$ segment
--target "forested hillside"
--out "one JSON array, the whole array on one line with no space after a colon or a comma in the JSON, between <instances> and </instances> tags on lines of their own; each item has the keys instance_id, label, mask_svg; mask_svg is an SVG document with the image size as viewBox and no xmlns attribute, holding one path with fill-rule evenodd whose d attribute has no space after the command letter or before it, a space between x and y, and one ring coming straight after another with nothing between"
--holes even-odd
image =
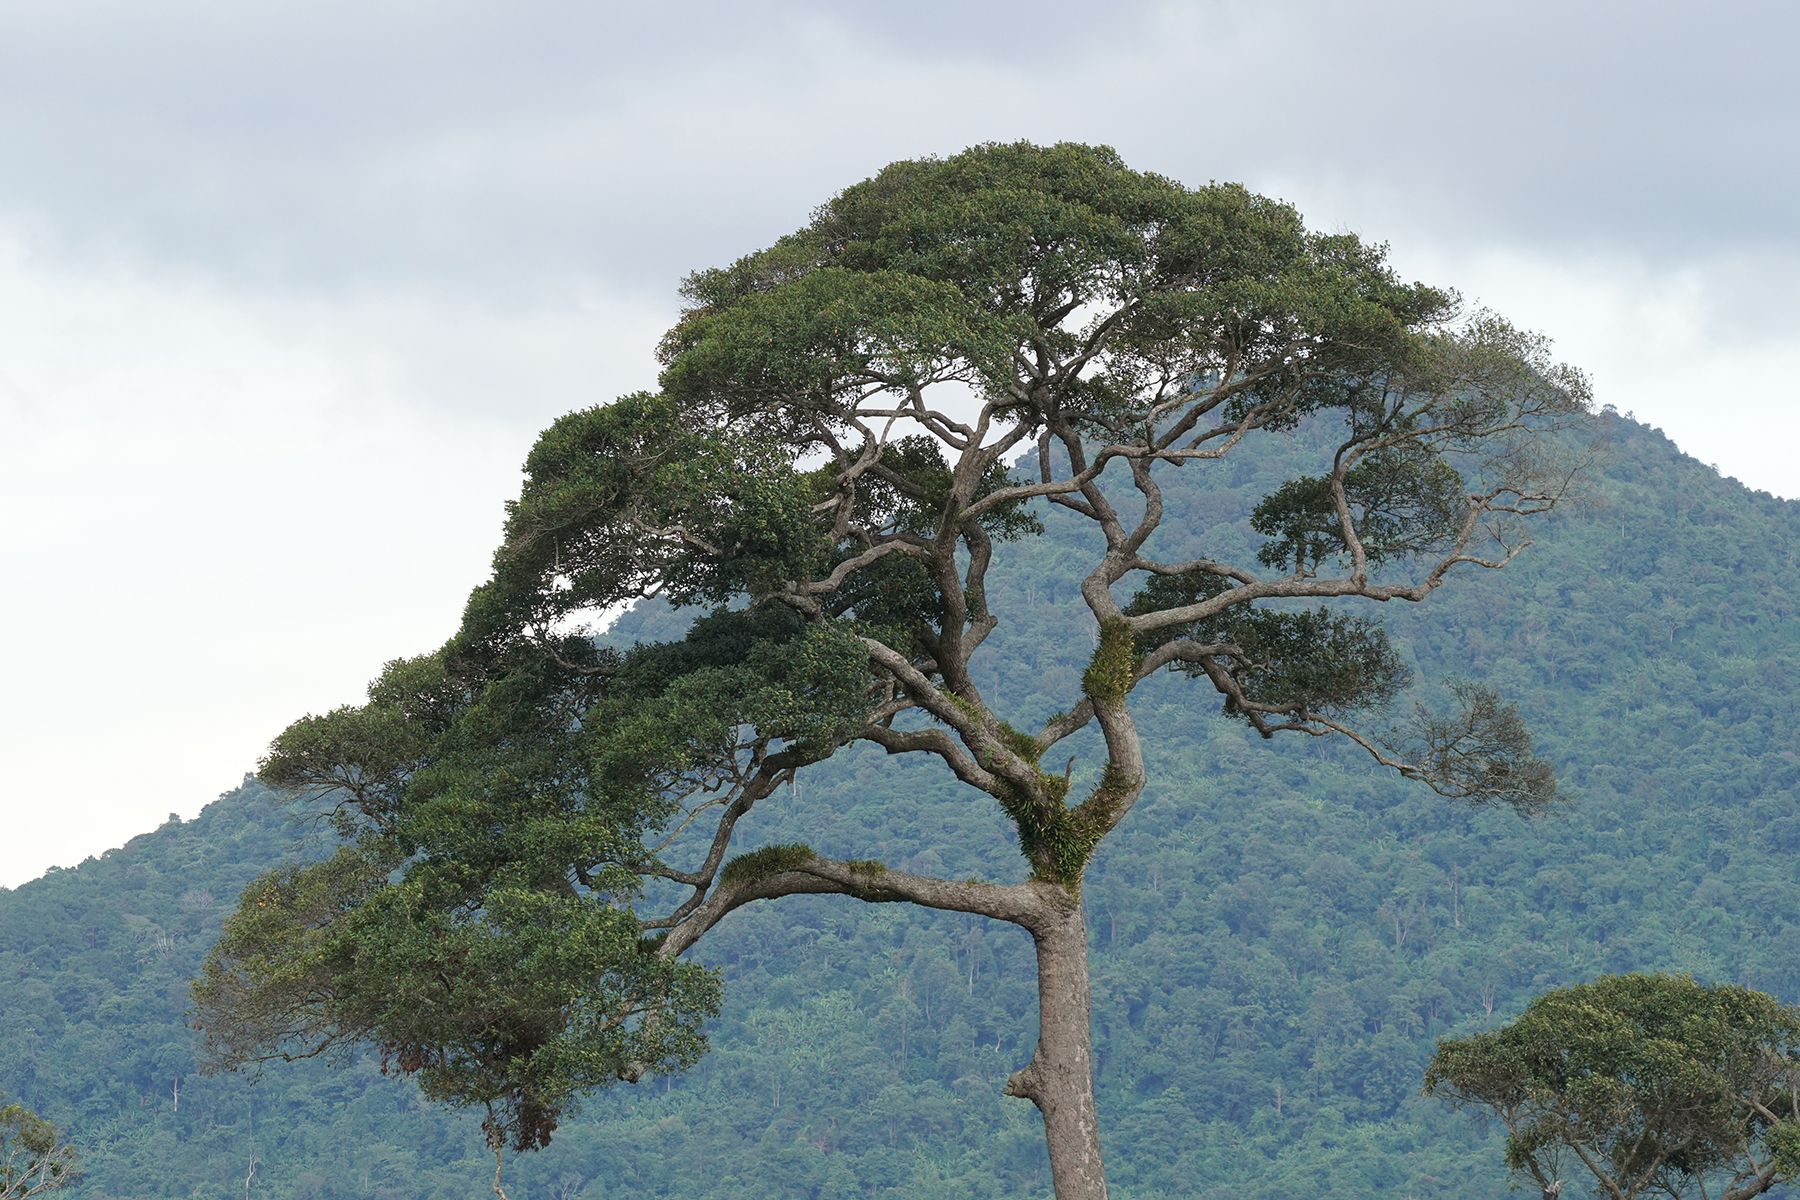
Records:
<instances>
[{"instance_id":1,"label":"forested hillside","mask_svg":"<svg viewBox=\"0 0 1800 1200\"><path fill-rule=\"evenodd\" d=\"M1094 1020L1108 1169L1118 1197L1504 1196L1498 1143L1415 1093L1434 1038L1500 1021L1544 988L1622 969L1686 970L1800 999L1800 809L1796 809L1800 506L1750 492L1681 454L1655 430L1608 415L1609 453L1585 505L1543 522L1536 546L1508 571L1461 580L1422 606L1383 612L1428 693L1443 675L1484 678L1518 700L1576 801L1568 816L1528 823L1503 812L1470 812L1388 776L1342 746L1304 739L1266 743L1215 714L1211 691L1169 676L1143 704L1154 769L1144 800L1097 857L1083 892L1093 938ZM819 898L752 906L701 943L728 983L712 1054L689 1076L614 1089L507 1172L512 1197L1042 1196L1049 1192L1038 1121L998 1086L1029 1054L1034 1013L1030 948L1022 932L956 915ZM172 822L101 858L0 895L0 1087L77 1134L92 1196L221 1196L257 1197L480 1196L491 1173L471 1117L430 1108L370 1059L271 1067L260 1081L191 1078L183 983L246 879L281 856L307 852L271 795L250 782L187 823ZM1025 874L996 811L938 770L855 749L813 770L746 821L744 846L793 841L935 873L1015 880ZM1005 623L989 644L983 687L1024 727L1072 694L1091 645L1069 573L1082 556L1073 526L1047 513L1045 538L1016 547L989 578ZM1249 508L1288 472L1286 461L1237 461L1165 474L1169 508L1187 513L1195 551L1244 551ZM620 619L614 640L669 636L686 616L649 605Z\"/></svg>"}]
</instances>

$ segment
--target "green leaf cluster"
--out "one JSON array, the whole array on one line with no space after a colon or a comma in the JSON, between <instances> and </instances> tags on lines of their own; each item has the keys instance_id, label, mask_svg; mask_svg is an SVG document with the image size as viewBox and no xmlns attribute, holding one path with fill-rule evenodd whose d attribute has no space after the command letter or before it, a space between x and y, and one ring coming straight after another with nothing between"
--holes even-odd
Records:
<instances>
[{"instance_id":1,"label":"green leaf cluster","mask_svg":"<svg viewBox=\"0 0 1800 1200\"><path fill-rule=\"evenodd\" d=\"M0 1200L21 1200L72 1185L80 1178L76 1156L71 1146L60 1142L55 1127L15 1101L0 1107Z\"/></svg>"},{"instance_id":2,"label":"green leaf cluster","mask_svg":"<svg viewBox=\"0 0 1800 1200\"><path fill-rule=\"evenodd\" d=\"M678 646L644 648L621 657L604 688L579 671L525 656L445 712L427 703L446 677L481 680L453 648L423 663L396 663L372 689L369 705L301 722L276 742L264 776L293 788L359 787L333 814L350 842L322 861L278 868L250 884L196 983L197 1019L217 1065L322 1053L355 1041L374 1045L400 1073L417 1073L428 1096L490 1106L490 1140L541 1146L576 1098L629 1072L685 1069L702 1053L701 1022L718 1010L718 982L702 967L662 960L627 903L638 887L641 836L672 812L672 790L728 754L746 726L790 744L799 755L830 751L856 716L867 668L860 642L831 627L804 629L765 613L719 612Z\"/></svg>"},{"instance_id":3,"label":"green leaf cluster","mask_svg":"<svg viewBox=\"0 0 1800 1200\"><path fill-rule=\"evenodd\" d=\"M1370 566L1444 548L1454 538L1464 514L1464 482L1459 473L1440 457L1415 443L1375 450L1345 471L1342 485L1354 525ZM1347 555L1346 538L1329 478L1305 476L1286 482L1256 505L1250 519L1251 527L1268 538L1257 551L1257 560L1274 569L1301 571Z\"/></svg>"},{"instance_id":4,"label":"green leaf cluster","mask_svg":"<svg viewBox=\"0 0 1800 1200\"><path fill-rule=\"evenodd\" d=\"M1712 1178L1714 1193L1748 1197L1795 1176L1795 1133L1800 1130L1800 1008L1740 985L1701 985L1685 974L1604 975L1591 982L1556 989L1533 1000L1517 1018L1498 1030L1440 1042L1425 1075L1426 1091L1500 1119L1508 1129L1506 1162L1513 1171L1549 1188L1558 1162L1578 1158L1605 1195L1683 1195Z\"/></svg>"},{"instance_id":5,"label":"green leaf cluster","mask_svg":"<svg viewBox=\"0 0 1800 1200\"><path fill-rule=\"evenodd\" d=\"M1210 618L1164 627L1139 639L1140 649L1147 652L1177 639L1233 647L1239 668L1235 675L1245 697L1261 703L1336 716L1364 709L1380 710L1393 702L1412 680L1412 673L1379 621L1325 608L1297 611L1237 605ZM1128 615L1185 607L1224 595L1234 586L1231 581L1211 573L1151 577L1125 608ZM1222 711L1243 720L1246 712L1228 696ZM1173 668L1191 675L1202 674L1200 667L1180 661Z\"/></svg>"}]
</instances>

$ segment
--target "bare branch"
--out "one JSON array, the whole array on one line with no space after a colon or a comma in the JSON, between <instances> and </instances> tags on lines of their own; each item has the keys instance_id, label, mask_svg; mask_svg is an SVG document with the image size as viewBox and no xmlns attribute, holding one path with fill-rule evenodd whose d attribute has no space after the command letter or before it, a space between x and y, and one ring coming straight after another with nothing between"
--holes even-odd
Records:
<instances>
[{"instance_id":1,"label":"bare branch","mask_svg":"<svg viewBox=\"0 0 1800 1200\"><path fill-rule=\"evenodd\" d=\"M1071 901L1059 888L1036 881L1007 885L968 880L954 881L890 870L877 863L840 861L814 856L769 875L726 881L682 923L667 934L658 952L667 960L679 956L731 911L757 900L797 894L841 894L873 903L906 902L937 909L973 913L1009 922L1031 930L1066 913Z\"/></svg>"}]
</instances>

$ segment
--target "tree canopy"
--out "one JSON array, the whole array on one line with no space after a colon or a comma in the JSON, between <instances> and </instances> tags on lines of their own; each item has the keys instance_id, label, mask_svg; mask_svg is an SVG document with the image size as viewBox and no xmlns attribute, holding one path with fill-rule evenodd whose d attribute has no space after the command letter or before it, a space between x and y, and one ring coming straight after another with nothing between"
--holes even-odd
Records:
<instances>
[{"instance_id":1,"label":"tree canopy","mask_svg":"<svg viewBox=\"0 0 1800 1200\"><path fill-rule=\"evenodd\" d=\"M542 1145L563 1107L588 1087L692 1062L718 990L678 956L728 913L753 900L812 892L973 912L1023 925L1038 945L1041 1031L1037 1053L1008 1086L1043 1111L1060 1195L1103 1195L1090 1080L1081 879L1096 845L1128 815L1147 781L1131 694L1165 667L1205 680L1224 711L1262 733L1343 734L1387 766L1458 798L1534 812L1555 804L1557 787L1511 707L1485 686L1462 685L1455 713L1419 711L1384 735L1356 728L1354 715L1392 703L1408 678L1379 625L1330 604L1421 600L1467 569L1503 567L1528 544L1522 521L1559 503L1582 456L1561 433L1587 418L1587 383L1497 316L1462 313L1452 293L1399 280L1376 245L1308 231L1291 208L1227 184L1193 188L1130 169L1104 147L1010 145L895 165L832 199L805 229L738 263L689 277L683 320L664 338L662 387L559 419L533 448L490 580L472 594L459 634L436 655L393 663L362 706L296 722L271 748L264 779L325 798L345 845L334 858L253 885L199 982L201 1025L223 1064L371 1040L439 1095L495 1105L491 1135ZM1009 818L1032 875L1021 885L934 878L788 844L726 861L739 822L797 773L855 740L932 757ZM1035 536L1043 503L1088 521L1098 542L1075 572L1094 652L1066 706L1033 732L1014 727L978 687L970 662L999 623L986 578L1004 544ZM1211 465L1321 420L1338 428L1328 459L1277 487L1256 507L1256 563L1211 557L1201 529L1165 530L1160 472ZM715 609L678 642L614 653L597 647L586 621L650 594ZM1085 795L1072 795L1082 731L1099 737ZM1070 738L1076 751L1060 769L1044 759ZM1008 466L1032 449L1035 478Z\"/></svg>"},{"instance_id":2,"label":"tree canopy","mask_svg":"<svg viewBox=\"0 0 1800 1200\"><path fill-rule=\"evenodd\" d=\"M15 1101L0 1107L0 1200L21 1200L65 1187L78 1181L77 1158L71 1145L60 1141L55 1127Z\"/></svg>"},{"instance_id":3,"label":"tree canopy","mask_svg":"<svg viewBox=\"0 0 1800 1200\"><path fill-rule=\"evenodd\" d=\"M1643 1195L1711 1195L1720 1200L1746 1200L1800 1174L1800 1008L1743 986L1701 985L1686 975L1604 975L1590 983L1555 989L1533 1000L1518 1018L1501 1029L1440 1043L1425 1076L1427 1093L1500 1119L1507 1131L1507 1166L1549 1192L1557 1188L1561 1166L1579 1164L1593 1176L1595 1194L1626 1200Z\"/></svg>"}]
</instances>

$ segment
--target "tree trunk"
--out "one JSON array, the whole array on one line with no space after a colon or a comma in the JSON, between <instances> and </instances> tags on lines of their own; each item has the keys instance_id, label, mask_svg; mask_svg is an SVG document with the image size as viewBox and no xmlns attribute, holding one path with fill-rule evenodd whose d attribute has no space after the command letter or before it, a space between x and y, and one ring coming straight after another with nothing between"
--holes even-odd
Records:
<instances>
[{"instance_id":1,"label":"tree trunk","mask_svg":"<svg viewBox=\"0 0 1800 1200\"><path fill-rule=\"evenodd\" d=\"M1107 1200L1107 1191L1102 1164L1093 1086L1086 930L1079 904L1072 904L1069 913L1048 913L1031 927L1037 951L1041 1033L1031 1061L1007 1080L1005 1094L1031 1099L1043 1117L1057 1200Z\"/></svg>"},{"instance_id":2,"label":"tree trunk","mask_svg":"<svg viewBox=\"0 0 1800 1200\"><path fill-rule=\"evenodd\" d=\"M845 894L872 903L904 901L935 909L971 913L1017 925L1032 933L1037 953L1040 1014L1040 1035L1031 1062L1008 1078L1004 1094L1032 1100L1043 1117L1057 1200L1107 1200L1093 1090L1086 928L1078 902L1065 887L1038 878L1015 884L946 880L815 856L789 870L721 885L671 929L657 952L670 960L682 953L726 914L754 900L801 894ZM642 1069L634 1066L620 1076L633 1080Z\"/></svg>"}]
</instances>

